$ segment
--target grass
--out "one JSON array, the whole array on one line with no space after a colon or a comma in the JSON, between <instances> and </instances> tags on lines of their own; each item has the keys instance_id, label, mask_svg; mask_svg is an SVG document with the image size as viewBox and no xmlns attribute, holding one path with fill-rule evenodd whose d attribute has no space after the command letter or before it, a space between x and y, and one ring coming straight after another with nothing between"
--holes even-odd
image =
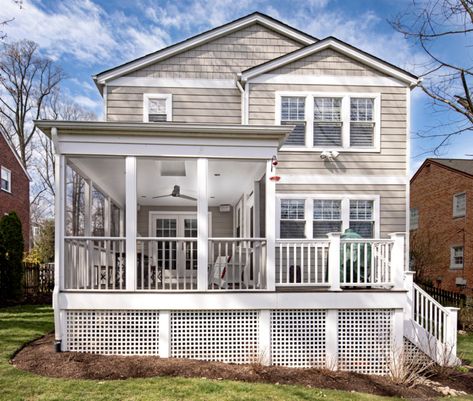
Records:
<instances>
[{"instance_id":1,"label":"grass","mask_svg":"<svg viewBox=\"0 0 473 401\"><path fill-rule=\"evenodd\" d=\"M283 385L253 384L239 382L196 379L166 378L131 379L119 381L72 380L47 378L21 371L9 364L9 360L16 349L26 342L53 329L52 308L44 306L20 306L8 308L0 308L0 401L64 401L69 400L92 401L150 401L157 400L168 401L203 400L207 401L226 400L269 400L273 401L314 400L352 401L365 400L394 400L398 399L357 393ZM457 398L456 401L467 400L473 401L473 398Z\"/></svg>"},{"instance_id":2,"label":"grass","mask_svg":"<svg viewBox=\"0 0 473 401\"><path fill-rule=\"evenodd\" d=\"M472 365L473 363L473 333L468 333L465 335L458 335L458 350L457 352L459 356L460 357L465 360L468 364Z\"/></svg>"}]
</instances>

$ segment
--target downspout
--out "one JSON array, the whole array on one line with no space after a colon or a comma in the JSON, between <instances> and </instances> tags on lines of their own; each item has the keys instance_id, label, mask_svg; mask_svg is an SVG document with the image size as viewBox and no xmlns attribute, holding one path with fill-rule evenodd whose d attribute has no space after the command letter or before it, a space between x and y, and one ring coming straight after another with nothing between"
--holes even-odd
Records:
<instances>
[{"instance_id":1,"label":"downspout","mask_svg":"<svg viewBox=\"0 0 473 401\"><path fill-rule=\"evenodd\" d=\"M241 124L243 125L248 124L248 116L247 118L248 110L248 93L247 88L244 88L241 84L240 80L241 80L241 73L237 74L236 85L241 94Z\"/></svg>"}]
</instances>

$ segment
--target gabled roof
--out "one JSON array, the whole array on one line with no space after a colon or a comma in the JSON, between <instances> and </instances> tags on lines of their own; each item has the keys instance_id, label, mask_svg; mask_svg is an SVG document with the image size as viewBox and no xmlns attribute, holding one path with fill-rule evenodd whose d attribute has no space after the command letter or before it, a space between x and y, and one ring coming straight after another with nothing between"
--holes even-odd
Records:
<instances>
[{"instance_id":1,"label":"gabled roof","mask_svg":"<svg viewBox=\"0 0 473 401\"><path fill-rule=\"evenodd\" d=\"M334 37L331 36L310 45L256 66L250 68L242 72L241 77L243 83L257 76L316 53L329 48L333 49L350 57L360 62L373 68L396 78L411 85L415 85L419 80L417 76L377 57L363 51Z\"/></svg>"},{"instance_id":2,"label":"gabled roof","mask_svg":"<svg viewBox=\"0 0 473 401\"><path fill-rule=\"evenodd\" d=\"M306 46L319 40L312 36L260 12L254 12L231 22L204 32L170 46L105 71L96 74L93 78L99 88L108 80L115 78L164 59L175 55L234 31L236 31L251 25L258 23L286 36Z\"/></svg>"},{"instance_id":3,"label":"gabled roof","mask_svg":"<svg viewBox=\"0 0 473 401\"><path fill-rule=\"evenodd\" d=\"M427 158L419 168L410 181L412 183L417 176L424 167L431 163L433 163L439 166L447 169L451 171L457 172L463 175L473 178L473 159L458 159L436 158Z\"/></svg>"},{"instance_id":4,"label":"gabled roof","mask_svg":"<svg viewBox=\"0 0 473 401\"><path fill-rule=\"evenodd\" d=\"M11 143L7 137L1 132L0 131L0 136L2 137L4 141L10 149L15 158L25 174L29 181L31 181L31 178L28 173L20 159L16 151Z\"/></svg>"}]
</instances>

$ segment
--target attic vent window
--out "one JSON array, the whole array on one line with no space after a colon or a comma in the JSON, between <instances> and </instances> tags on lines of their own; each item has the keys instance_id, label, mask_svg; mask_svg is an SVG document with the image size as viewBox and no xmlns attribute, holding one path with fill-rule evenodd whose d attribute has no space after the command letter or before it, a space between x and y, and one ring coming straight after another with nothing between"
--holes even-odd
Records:
<instances>
[{"instance_id":1,"label":"attic vent window","mask_svg":"<svg viewBox=\"0 0 473 401\"><path fill-rule=\"evenodd\" d=\"M144 122L161 122L172 121L172 94L144 94Z\"/></svg>"}]
</instances>

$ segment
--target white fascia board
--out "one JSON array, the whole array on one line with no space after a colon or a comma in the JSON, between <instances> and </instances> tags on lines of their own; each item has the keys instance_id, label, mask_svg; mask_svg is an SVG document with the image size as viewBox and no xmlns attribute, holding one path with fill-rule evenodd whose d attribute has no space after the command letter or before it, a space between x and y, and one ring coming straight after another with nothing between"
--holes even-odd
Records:
<instances>
[{"instance_id":1,"label":"white fascia board","mask_svg":"<svg viewBox=\"0 0 473 401\"><path fill-rule=\"evenodd\" d=\"M343 86L376 86L399 87L406 87L406 84L397 79L389 77L354 76L338 76L316 75L277 74L263 74L247 80L252 83L283 84L320 85Z\"/></svg>"},{"instance_id":2,"label":"white fascia board","mask_svg":"<svg viewBox=\"0 0 473 401\"><path fill-rule=\"evenodd\" d=\"M372 58L356 50L342 44L332 39L319 42L312 45L279 58L271 62L264 64L259 67L254 68L247 72L243 72L241 80L245 82L257 76L300 59L328 48L331 48L356 60L378 70L396 78L410 85L416 85L418 80L382 62Z\"/></svg>"},{"instance_id":3,"label":"white fascia board","mask_svg":"<svg viewBox=\"0 0 473 401\"><path fill-rule=\"evenodd\" d=\"M403 175L399 176L365 175L366 176L343 175L315 175L311 174L303 175L297 175L283 174L278 184L311 184L328 185L332 184L347 185L405 185L409 182L408 177Z\"/></svg>"},{"instance_id":4,"label":"white fascia board","mask_svg":"<svg viewBox=\"0 0 473 401\"><path fill-rule=\"evenodd\" d=\"M292 38L297 41L306 45L313 44L314 40L285 26L274 21L267 19L260 15L254 15L244 19L220 28L215 29L210 32L201 35L193 39L188 40L171 48L160 51L156 54L152 54L139 60L134 61L105 73L99 74L93 77L98 84L102 84L111 79L144 67L151 64L202 44L219 37L241 29L254 23L258 23Z\"/></svg>"},{"instance_id":5,"label":"white fascia board","mask_svg":"<svg viewBox=\"0 0 473 401\"><path fill-rule=\"evenodd\" d=\"M139 77L120 77L118 78L107 81L107 86L138 87L150 87L189 88L211 88L236 89L236 82L232 79L187 79L165 78Z\"/></svg>"},{"instance_id":6,"label":"white fascia board","mask_svg":"<svg viewBox=\"0 0 473 401\"><path fill-rule=\"evenodd\" d=\"M136 292L114 291L105 292L89 291L64 291L59 294L59 309L90 310L101 310L105 309L116 310L207 310L292 309L313 309L314 307L322 309L374 309L381 308L404 309L406 302L406 291L351 291L331 292L327 291L309 292L258 292L254 291L242 292L211 292L185 292L173 291L157 293L144 291Z\"/></svg>"}]
</instances>

